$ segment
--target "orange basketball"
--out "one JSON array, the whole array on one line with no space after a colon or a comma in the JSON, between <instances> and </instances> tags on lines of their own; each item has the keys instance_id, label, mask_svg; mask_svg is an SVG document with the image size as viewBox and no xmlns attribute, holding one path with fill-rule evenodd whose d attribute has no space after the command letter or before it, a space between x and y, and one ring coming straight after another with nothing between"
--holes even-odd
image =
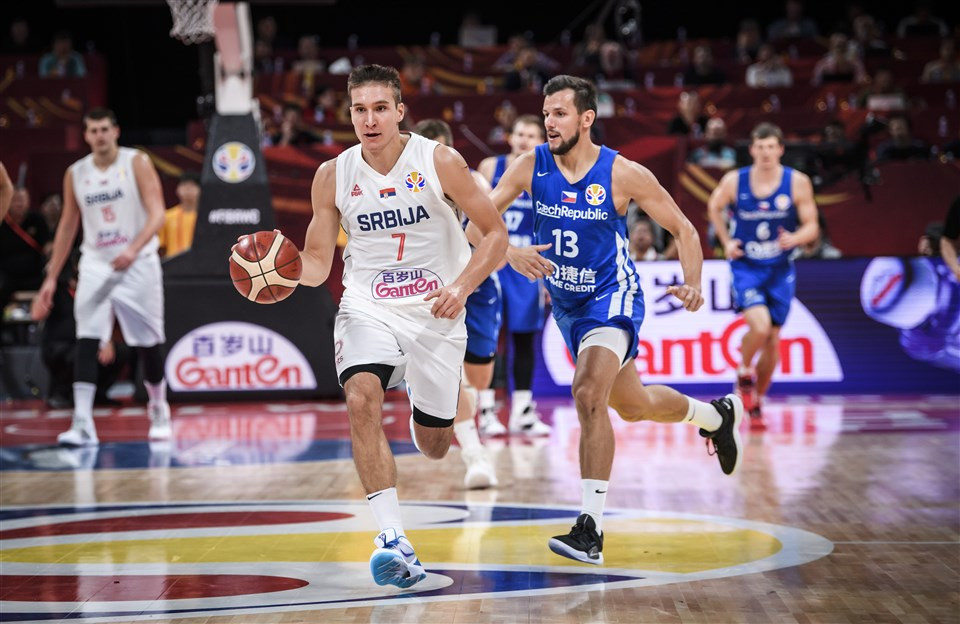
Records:
<instances>
[{"instance_id":1,"label":"orange basketball","mask_svg":"<svg viewBox=\"0 0 960 624\"><path fill-rule=\"evenodd\" d=\"M302 264L298 250L294 244L277 231L261 231L243 236L233 250L229 260L231 278L238 292L251 301L267 304L279 302L289 296L297 285L302 271Z\"/></svg>"}]
</instances>

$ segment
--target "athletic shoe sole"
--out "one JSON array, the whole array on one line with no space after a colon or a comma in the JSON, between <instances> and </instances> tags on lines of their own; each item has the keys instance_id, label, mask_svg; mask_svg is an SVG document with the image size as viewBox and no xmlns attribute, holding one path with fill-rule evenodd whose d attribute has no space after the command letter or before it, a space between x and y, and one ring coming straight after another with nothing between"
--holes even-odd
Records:
<instances>
[{"instance_id":1,"label":"athletic shoe sole","mask_svg":"<svg viewBox=\"0 0 960 624\"><path fill-rule=\"evenodd\" d=\"M586 553L574 549L563 542L552 537L548 543L550 550L556 554L564 557L585 563L596 565L603 565L603 555L601 551L597 559L592 559Z\"/></svg>"},{"instance_id":2,"label":"athletic shoe sole","mask_svg":"<svg viewBox=\"0 0 960 624\"><path fill-rule=\"evenodd\" d=\"M417 576L410 575L410 567L401 554L389 549L377 549L371 558L370 567L374 580L379 585L394 585L401 588L409 588L426 577L426 572L420 572Z\"/></svg>"}]
</instances>

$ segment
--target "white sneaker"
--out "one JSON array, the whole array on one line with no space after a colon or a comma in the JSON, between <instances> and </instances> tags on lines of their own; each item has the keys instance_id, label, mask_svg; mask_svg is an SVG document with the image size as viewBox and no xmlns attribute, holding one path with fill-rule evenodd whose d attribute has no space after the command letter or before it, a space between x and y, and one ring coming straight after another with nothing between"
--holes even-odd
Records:
<instances>
[{"instance_id":1,"label":"white sneaker","mask_svg":"<svg viewBox=\"0 0 960 624\"><path fill-rule=\"evenodd\" d=\"M168 440L172 437L171 416L171 411L168 403L163 402L161 403L152 403L148 404L148 412L150 419L150 427L148 437L151 440Z\"/></svg>"},{"instance_id":2,"label":"white sneaker","mask_svg":"<svg viewBox=\"0 0 960 624\"><path fill-rule=\"evenodd\" d=\"M377 547L370 559L370 566L375 582L379 585L391 584L403 588L408 588L425 578L426 574L422 565L416 556L412 546L408 539L402 535L398 535L395 529L390 528L383 531L374 539L374 543Z\"/></svg>"},{"instance_id":3,"label":"white sneaker","mask_svg":"<svg viewBox=\"0 0 960 624\"><path fill-rule=\"evenodd\" d=\"M515 433L534 436L547 435L551 433L552 427L542 421L539 414L536 410L536 402L532 402L520 413L511 413L509 429L511 433Z\"/></svg>"},{"instance_id":4,"label":"white sneaker","mask_svg":"<svg viewBox=\"0 0 960 624\"><path fill-rule=\"evenodd\" d=\"M481 411L478 420L478 428L481 434L488 437L507 434L507 429L500 421L495 410L489 409Z\"/></svg>"},{"instance_id":5,"label":"white sneaker","mask_svg":"<svg viewBox=\"0 0 960 624\"><path fill-rule=\"evenodd\" d=\"M74 417L70 430L60 433L57 437L57 441L59 445L64 446L81 447L86 446L99 446L99 441L92 418L87 420L82 421Z\"/></svg>"},{"instance_id":6,"label":"white sneaker","mask_svg":"<svg viewBox=\"0 0 960 624\"><path fill-rule=\"evenodd\" d=\"M467 489L484 489L497 486L498 482L495 470L491 462L485 449L480 448L460 452L461 456L467 467L464 483Z\"/></svg>"}]
</instances>

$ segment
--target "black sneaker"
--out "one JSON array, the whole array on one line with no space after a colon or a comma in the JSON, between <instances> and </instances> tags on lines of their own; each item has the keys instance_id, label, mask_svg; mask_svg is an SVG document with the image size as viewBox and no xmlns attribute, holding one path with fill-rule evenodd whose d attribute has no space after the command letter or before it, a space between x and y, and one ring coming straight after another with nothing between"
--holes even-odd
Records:
<instances>
[{"instance_id":1,"label":"black sneaker","mask_svg":"<svg viewBox=\"0 0 960 624\"><path fill-rule=\"evenodd\" d=\"M603 545L603 535L597 533L595 521L587 514L581 514L568 534L553 537L549 541L549 547L555 554L583 562L598 565L603 563L602 549Z\"/></svg>"},{"instance_id":2,"label":"black sneaker","mask_svg":"<svg viewBox=\"0 0 960 624\"><path fill-rule=\"evenodd\" d=\"M710 402L722 416L723 422L718 430L710 432L700 428L699 432L702 437L707 438L707 447L709 452L711 440L715 451L710 455L717 455L722 471L728 475L732 475L740 465L743 454L743 447L740 435L739 428L744 412L744 405L740 398L734 394L729 394L722 398Z\"/></svg>"}]
</instances>

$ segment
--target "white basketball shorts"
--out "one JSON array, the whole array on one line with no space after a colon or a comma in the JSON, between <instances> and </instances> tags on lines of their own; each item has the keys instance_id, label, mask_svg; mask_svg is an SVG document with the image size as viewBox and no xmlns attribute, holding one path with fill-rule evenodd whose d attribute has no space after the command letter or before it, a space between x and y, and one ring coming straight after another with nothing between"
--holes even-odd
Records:
<instances>
[{"instance_id":1,"label":"white basketball shorts","mask_svg":"<svg viewBox=\"0 0 960 624\"><path fill-rule=\"evenodd\" d=\"M374 364L382 364L395 367L387 387L392 387L405 380L411 393L414 406L426 414L442 420L452 420L456 415L462 366L466 345L465 315L461 314L457 319L437 319L430 315L430 305L404 307L383 305L344 295L335 322L335 362L338 378L347 370L355 366Z\"/></svg>"},{"instance_id":2,"label":"white basketball shorts","mask_svg":"<svg viewBox=\"0 0 960 624\"><path fill-rule=\"evenodd\" d=\"M163 284L160 260L158 254L149 254L137 258L126 271L117 271L99 259L81 257L75 303L75 313L78 339L85 338L108 340L113 332L114 318L118 322L125 342L131 347L151 347L165 342Z\"/></svg>"}]
</instances>

